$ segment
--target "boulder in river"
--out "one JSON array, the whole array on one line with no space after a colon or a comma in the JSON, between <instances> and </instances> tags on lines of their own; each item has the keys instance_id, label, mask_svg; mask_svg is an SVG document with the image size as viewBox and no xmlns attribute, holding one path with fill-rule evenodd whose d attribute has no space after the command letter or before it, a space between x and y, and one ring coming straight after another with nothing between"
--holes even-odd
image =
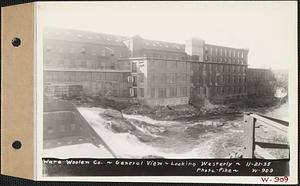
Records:
<instances>
[{"instance_id":1,"label":"boulder in river","mask_svg":"<svg viewBox=\"0 0 300 186\"><path fill-rule=\"evenodd\" d=\"M102 113L100 115L113 118L123 118L123 116L121 112L116 110L111 109L107 109Z\"/></svg>"},{"instance_id":2,"label":"boulder in river","mask_svg":"<svg viewBox=\"0 0 300 186\"><path fill-rule=\"evenodd\" d=\"M130 131L132 131L136 130L136 127L130 123L130 122L125 119L121 118L115 118L110 121L111 125L111 129L116 132L123 133Z\"/></svg>"}]
</instances>

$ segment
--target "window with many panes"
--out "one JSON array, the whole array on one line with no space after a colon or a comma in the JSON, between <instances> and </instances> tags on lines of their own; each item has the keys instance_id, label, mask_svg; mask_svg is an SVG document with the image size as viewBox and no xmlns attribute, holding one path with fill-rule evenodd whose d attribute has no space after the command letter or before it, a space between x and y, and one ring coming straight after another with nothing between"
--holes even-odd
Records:
<instances>
[{"instance_id":1,"label":"window with many panes","mask_svg":"<svg viewBox=\"0 0 300 186\"><path fill-rule=\"evenodd\" d=\"M151 98L155 98L155 88L151 88L150 90L150 94Z\"/></svg>"},{"instance_id":2,"label":"window with many panes","mask_svg":"<svg viewBox=\"0 0 300 186\"><path fill-rule=\"evenodd\" d=\"M175 87L171 87L169 88L170 94L169 92L170 96L171 97L176 97L177 95L177 88Z\"/></svg>"},{"instance_id":3,"label":"window with many panes","mask_svg":"<svg viewBox=\"0 0 300 186\"><path fill-rule=\"evenodd\" d=\"M139 91L140 97L144 97L144 88L139 88Z\"/></svg>"},{"instance_id":4,"label":"window with many panes","mask_svg":"<svg viewBox=\"0 0 300 186\"><path fill-rule=\"evenodd\" d=\"M180 87L180 95L183 96L187 96L187 88L185 87Z\"/></svg>"},{"instance_id":5,"label":"window with many panes","mask_svg":"<svg viewBox=\"0 0 300 186\"><path fill-rule=\"evenodd\" d=\"M166 96L166 88L158 88L158 98L165 98Z\"/></svg>"},{"instance_id":6,"label":"window with many panes","mask_svg":"<svg viewBox=\"0 0 300 186\"><path fill-rule=\"evenodd\" d=\"M143 73L139 73L139 82L142 83L144 82L144 74Z\"/></svg>"}]
</instances>

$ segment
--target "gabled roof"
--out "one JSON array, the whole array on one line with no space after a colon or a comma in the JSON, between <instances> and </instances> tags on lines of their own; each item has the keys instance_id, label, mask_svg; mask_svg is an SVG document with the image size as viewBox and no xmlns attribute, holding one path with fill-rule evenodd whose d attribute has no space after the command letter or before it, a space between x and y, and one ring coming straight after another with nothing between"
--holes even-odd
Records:
<instances>
[{"instance_id":1,"label":"gabled roof","mask_svg":"<svg viewBox=\"0 0 300 186\"><path fill-rule=\"evenodd\" d=\"M52 39L68 41L83 42L107 45L120 46L125 46L123 42L125 40L129 38L122 36L114 35L99 33L85 31L69 29L64 29L49 27L48 27L44 29L43 34L43 35L45 39Z\"/></svg>"}]
</instances>

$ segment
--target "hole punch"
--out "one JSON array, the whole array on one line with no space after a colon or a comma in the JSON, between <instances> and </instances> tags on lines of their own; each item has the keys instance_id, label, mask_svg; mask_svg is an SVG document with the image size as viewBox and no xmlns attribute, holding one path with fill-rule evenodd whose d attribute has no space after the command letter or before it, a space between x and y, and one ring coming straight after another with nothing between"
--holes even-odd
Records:
<instances>
[{"instance_id":1,"label":"hole punch","mask_svg":"<svg viewBox=\"0 0 300 186\"><path fill-rule=\"evenodd\" d=\"M22 143L19 141L17 140L12 143L12 147L17 150L21 148L22 147Z\"/></svg>"},{"instance_id":2,"label":"hole punch","mask_svg":"<svg viewBox=\"0 0 300 186\"><path fill-rule=\"evenodd\" d=\"M14 37L11 42L14 47L19 47L21 45L21 41L18 37Z\"/></svg>"}]
</instances>

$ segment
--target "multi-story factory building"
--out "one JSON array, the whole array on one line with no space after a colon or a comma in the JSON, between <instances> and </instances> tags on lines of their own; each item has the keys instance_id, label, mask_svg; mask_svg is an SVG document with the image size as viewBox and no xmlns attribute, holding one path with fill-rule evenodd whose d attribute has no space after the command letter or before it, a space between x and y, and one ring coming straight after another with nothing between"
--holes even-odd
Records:
<instances>
[{"instance_id":1,"label":"multi-story factory building","mask_svg":"<svg viewBox=\"0 0 300 186\"><path fill-rule=\"evenodd\" d=\"M104 34L100 34L73 30L65 30L48 28L43 35L44 82L46 86L66 84L73 85L82 85L84 93L91 95L99 95L121 97L129 97L129 85L127 79L131 74L130 63L119 62L118 59L122 57L129 57L130 53L127 47L123 43L124 38L123 37Z\"/></svg>"},{"instance_id":2,"label":"multi-story factory building","mask_svg":"<svg viewBox=\"0 0 300 186\"><path fill-rule=\"evenodd\" d=\"M182 105L191 102L200 102L204 99L216 101L222 101L234 98L242 98L247 96L250 84L246 82L251 73L247 71L248 60L247 62L248 50L245 49L232 48L208 44L204 41L199 39L190 39L184 44L157 41L144 39L140 36L126 37L70 30L52 29L47 29L44 34L44 80L45 84L78 84L83 86L83 89L86 94L129 98L135 98L144 104L151 105ZM257 71L266 72L258 69Z\"/></svg>"},{"instance_id":3,"label":"multi-story factory building","mask_svg":"<svg viewBox=\"0 0 300 186\"><path fill-rule=\"evenodd\" d=\"M139 57L135 58L126 59L131 61L132 67L132 88L130 89L131 93L131 96L136 98L142 103L149 105L181 105L188 104L189 99L190 95L190 64L186 61L159 58L149 57Z\"/></svg>"},{"instance_id":4,"label":"multi-story factory building","mask_svg":"<svg viewBox=\"0 0 300 186\"><path fill-rule=\"evenodd\" d=\"M275 77L273 73L270 69L269 69L249 68L248 67L247 74L247 85L248 89L247 93L248 97L252 97L261 96L259 97L265 96L269 96L273 94L274 94L275 89L274 91L275 85L274 87Z\"/></svg>"},{"instance_id":5,"label":"multi-story factory building","mask_svg":"<svg viewBox=\"0 0 300 186\"><path fill-rule=\"evenodd\" d=\"M186 44L186 51L190 59L191 67L191 100L196 101L206 98L216 101L223 101L227 99L237 98L241 98L247 96L246 77L247 61L248 49L242 49L232 48L208 44L205 43L205 41L197 39L189 39Z\"/></svg>"},{"instance_id":6,"label":"multi-story factory building","mask_svg":"<svg viewBox=\"0 0 300 186\"><path fill-rule=\"evenodd\" d=\"M135 36L125 41L125 43L131 52L131 58L127 59L132 65L132 77L133 79L132 96L137 98L141 102L148 105L181 105L188 104L190 93L190 64L187 60L187 55L185 52L185 46L181 44L167 42L148 40L144 39L139 36Z\"/></svg>"}]
</instances>

